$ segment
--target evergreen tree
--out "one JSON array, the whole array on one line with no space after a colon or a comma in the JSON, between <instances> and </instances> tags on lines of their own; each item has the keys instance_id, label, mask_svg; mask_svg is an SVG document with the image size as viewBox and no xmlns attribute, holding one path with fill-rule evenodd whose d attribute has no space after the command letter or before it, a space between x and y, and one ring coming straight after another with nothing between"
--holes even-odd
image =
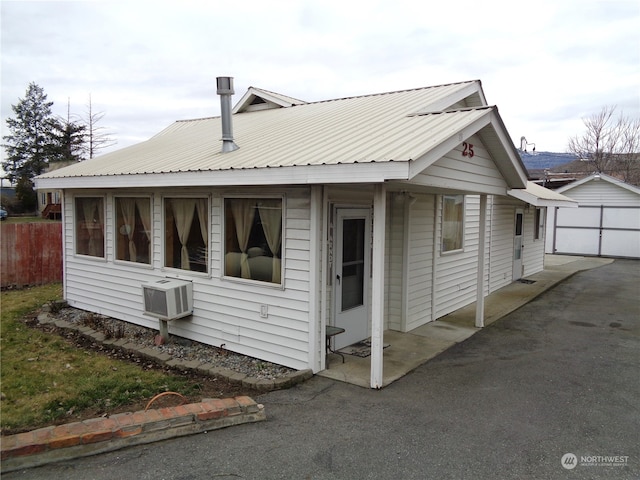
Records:
<instances>
[{"instance_id":1,"label":"evergreen tree","mask_svg":"<svg viewBox=\"0 0 640 480\"><path fill-rule=\"evenodd\" d=\"M17 104L11 106L16 117L8 118L6 122L11 133L3 137L7 159L2 165L8 177L12 182L23 177L31 178L42 173L45 169L49 161L59 156L59 144L57 140L56 130L61 130L60 124L53 116L51 110L52 102L48 102L44 89L33 82L28 85L25 98L19 100Z\"/></svg>"},{"instance_id":2,"label":"evergreen tree","mask_svg":"<svg viewBox=\"0 0 640 480\"><path fill-rule=\"evenodd\" d=\"M70 102L68 102L67 119L59 119L56 126L56 136L57 144L54 146L55 154L49 161L77 162L84 160L84 153L86 149L87 137L87 126L78 121L72 120L70 109Z\"/></svg>"}]
</instances>

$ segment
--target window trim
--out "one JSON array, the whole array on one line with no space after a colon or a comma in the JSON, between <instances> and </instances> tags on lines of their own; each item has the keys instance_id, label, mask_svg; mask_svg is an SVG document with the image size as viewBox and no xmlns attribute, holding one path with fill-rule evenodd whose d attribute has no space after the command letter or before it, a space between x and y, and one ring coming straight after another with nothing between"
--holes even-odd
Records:
<instances>
[{"instance_id":1,"label":"window trim","mask_svg":"<svg viewBox=\"0 0 640 480\"><path fill-rule=\"evenodd\" d=\"M192 194L167 194L161 196L161 206L160 210L161 224L160 239L161 271L167 271L175 274L186 275L203 278L212 278L212 263L211 254L213 249L211 220L212 216L212 199L210 193ZM180 199L207 199L207 211L208 229L207 233L208 241L207 264L207 272L201 272L188 270L166 265L166 256L167 252L166 245L166 201L173 198Z\"/></svg>"},{"instance_id":2,"label":"window trim","mask_svg":"<svg viewBox=\"0 0 640 480\"><path fill-rule=\"evenodd\" d=\"M262 287L283 290L285 289L284 282L285 265L284 265L286 241L285 233L286 231L286 194L226 194L220 196L221 201L220 210L221 235L220 242L220 276L221 280L233 282L248 285L254 285ZM280 283L243 278L230 275L226 275L226 213L226 201L229 199L272 199L281 201L281 212L282 216L281 223L281 232Z\"/></svg>"},{"instance_id":3,"label":"window trim","mask_svg":"<svg viewBox=\"0 0 640 480\"><path fill-rule=\"evenodd\" d=\"M466 209L467 196L463 194L441 194L441 205L440 212L441 210L440 235L440 255L450 255L464 252L465 246ZM445 197L457 197L462 196L462 208L461 231L461 247L456 249L448 250L444 250L444 232L445 210Z\"/></svg>"},{"instance_id":4,"label":"window trim","mask_svg":"<svg viewBox=\"0 0 640 480\"><path fill-rule=\"evenodd\" d=\"M534 215L534 225L533 240L537 242L544 239L545 226L546 214L546 207L536 207Z\"/></svg>"},{"instance_id":5,"label":"window trim","mask_svg":"<svg viewBox=\"0 0 640 480\"><path fill-rule=\"evenodd\" d=\"M79 194L81 195L73 195L72 200L73 222L73 256L94 261L102 262L106 263L108 254L107 249L107 200L106 195ZM78 224L77 199L81 199L84 198L97 198L102 199L103 221L103 256L94 256L78 252Z\"/></svg>"},{"instance_id":6,"label":"window trim","mask_svg":"<svg viewBox=\"0 0 640 480\"><path fill-rule=\"evenodd\" d=\"M114 264L118 264L148 269L153 269L154 259L154 234L155 230L154 225L154 198L152 194L133 194L129 195L125 193L120 193L112 195L113 219L112 231L113 233L113 260ZM149 200L151 226L151 237L149 247L149 263L135 262L128 260L117 259L118 240L117 221L118 212L117 211L117 198L145 198Z\"/></svg>"}]
</instances>

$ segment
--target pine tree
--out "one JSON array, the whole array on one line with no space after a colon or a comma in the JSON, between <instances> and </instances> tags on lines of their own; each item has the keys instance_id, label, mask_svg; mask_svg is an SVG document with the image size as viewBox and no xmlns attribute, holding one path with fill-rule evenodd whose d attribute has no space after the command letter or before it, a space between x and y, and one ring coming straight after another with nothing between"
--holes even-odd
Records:
<instances>
[{"instance_id":1,"label":"pine tree","mask_svg":"<svg viewBox=\"0 0 640 480\"><path fill-rule=\"evenodd\" d=\"M51 162L55 161L68 162L78 162L84 160L84 153L86 149L87 137L87 126L78 121L74 121L70 112L70 101L68 101L67 115L66 119L59 119L56 126L56 134L57 144L55 147L55 156L50 159Z\"/></svg>"},{"instance_id":2,"label":"pine tree","mask_svg":"<svg viewBox=\"0 0 640 480\"><path fill-rule=\"evenodd\" d=\"M11 106L16 117L8 118L6 122L11 133L3 137L7 158L2 166L11 182L21 178L31 178L42 173L50 161L58 156L57 148L56 130L60 127L58 121L53 117L51 109L53 102L48 102L44 89L33 82L28 85L25 98L19 100L17 104Z\"/></svg>"}]
</instances>

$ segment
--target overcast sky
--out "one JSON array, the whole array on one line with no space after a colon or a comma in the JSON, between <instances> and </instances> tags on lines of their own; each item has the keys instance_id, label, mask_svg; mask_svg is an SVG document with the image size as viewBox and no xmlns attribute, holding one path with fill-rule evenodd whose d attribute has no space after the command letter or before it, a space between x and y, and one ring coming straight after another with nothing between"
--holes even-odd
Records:
<instances>
[{"instance_id":1,"label":"overcast sky","mask_svg":"<svg viewBox=\"0 0 640 480\"><path fill-rule=\"evenodd\" d=\"M489 104L497 106L514 143L519 148L521 135L536 145L538 151L564 152L570 137L584 132L583 118L599 111L603 106L614 105L627 116L640 118L640 0L439 1L393 0L171 1L1 1L2 133L6 136L6 119L31 82L37 82L54 103L54 114L65 115L69 98L72 113L83 114L90 94L94 110L106 113L101 123L118 142L117 149L147 139L176 120L220 115L215 76L235 76L235 103L251 85L309 101L391 91L480 78Z\"/></svg>"}]
</instances>

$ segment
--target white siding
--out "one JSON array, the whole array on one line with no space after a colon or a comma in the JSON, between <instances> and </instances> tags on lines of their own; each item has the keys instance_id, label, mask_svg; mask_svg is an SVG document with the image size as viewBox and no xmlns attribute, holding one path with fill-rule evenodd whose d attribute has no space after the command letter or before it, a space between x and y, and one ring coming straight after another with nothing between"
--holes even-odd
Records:
<instances>
[{"instance_id":1,"label":"white siding","mask_svg":"<svg viewBox=\"0 0 640 480\"><path fill-rule=\"evenodd\" d=\"M547 214L547 236L545 248L547 253L561 253L585 255L595 255L640 258L640 195L603 179L599 181L592 180L572 188L566 189L563 194L579 202L579 209L561 208L549 208Z\"/></svg>"},{"instance_id":2,"label":"white siding","mask_svg":"<svg viewBox=\"0 0 640 480\"><path fill-rule=\"evenodd\" d=\"M107 197L106 232L107 260L73 256L73 195L65 195L65 226L66 298L71 305L152 328L158 328L158 320L142 315L141 283L170 276L192 280L194 289L194 313L192 317L169 322L169 333L217 346L224 344L226 349L299 369L308 368L309 308L309 290L310 198L309 189L288 189L285 199L284 248L284 288L232 279L221 279L222 241L221 219L222 211L222 191L190 190L189 195L211 195L210 224L210 275L163 268L162 251L162 195L176 195L176 190L154 192L153 213L153 258L152 267L113 261L113 195ZM262 189L233 193L259 194L281 194L282 190L269 192ZM268 306L268 318L260 318L261 305Z\"/></svg>"},{"instance_id":3,"label":"white siding","mask_svg":"<svg viewBox=\"0 0 640 480\"><path fill-rule=\"evenodd\" d=\"M523 276L526 277L534 274L544 269L544 230L541 239L535 239L535 214L536 208L532 206L529 210L525 209L523 231ZM543 220L546 213L543 208L541 215Z\"/></svg>"},{"instance_id":4,"label":"white siding","mask_svg":"<svg viewBox=\"0 0 640 480\"><path fill-rule=\"evenodd\" d=\"M443 254L438 250L436 272L436 284L435 313L434 318L438 318L475 301L479 234L478 224L479 204L479 195L466 195L465 201L464 249L462 251ZM439 239L441 233L441 209L439 209L436 224Z\"/></svg>"},{"instance_id":5,"label":"white siding","mask_svg":"<svg viewBox=\"0 0 640 480\"><path fill-rule=\"evenodd\" d=\"M494 194L505 194L507 186L500 172L497 168L489 153L484 147L479 137L475 135L466 140L466 143L473 145L473 157L463 155L463 143L435 162L412 180L412 183L455 190Z\"/></svg>"},{"instance_id":6,"label":"white siding","mask_svg":"<svg viewBox=\"0 0 640 480\"><path fill-rule=\"evenodd\" d=\"M404 331L411 330L432 320L432 279L433 247L434 209L435 199L433 195L426 196L420 195L412 206L410 216L407 291L407 316Z\"/></svg>"},{"instance_id":7,"label":"white siding","mask_svg":"<svg viewBox=\"0 0 640 480\"><path fill-rule=\"evenodd\" d=\"M490 251L489 276L490 280L489 291L490 293L511 283L513 275L514 234L515 218L515 210L518 202L509 197L492 197L492 206L490 219L491 229L490 243L489 247Z\"/></svg>"},{"instance_id":8,"label":"white siding","mask_svg":"<svg viewBox=\"0 0 640 480\"><path fill-rule=\"evenodd\" d=\"M578 186L564 190L562 194L576 201L581 205L631 206L630 205L640 206L640 195L637 194L627 189L613 184L605 180L597 181L592 180Z\"/></svg>"},{"instance_id":9,"label":"white siding","mask_svg":"<svg viewBox=\"0 0 640 480\"><path fill-rule=\"evenodd\" d=\"M385 270L385 300L388 328L401 331L403 322L402 304L403 298L403 260L405 248L405 235L404 204L407 200L403 194L390 194L387 203L387 232L385 245L386 249Z\"/></svg>"}]
</instances>

